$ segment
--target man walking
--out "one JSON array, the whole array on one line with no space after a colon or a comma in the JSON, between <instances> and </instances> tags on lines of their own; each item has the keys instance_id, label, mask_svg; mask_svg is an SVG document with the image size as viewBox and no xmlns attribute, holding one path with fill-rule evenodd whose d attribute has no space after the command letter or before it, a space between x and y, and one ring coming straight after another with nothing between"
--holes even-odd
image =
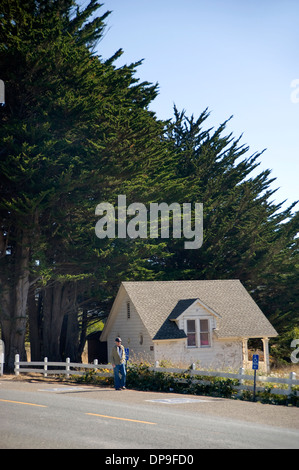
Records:
<instances>
[{"instance_id":1,"label":"man walking","mask_svg":"<svg viewBox=\"0 0 299 470\"><path fill-rule=\"evenodd\" d=\"M121 390L125 389L126 379L126 370L125 363L126 361L125 350L121 342L121 338L117 337L115 340L115 344L112 349L111 354L111 361L114 371L114 384L116 390Z\"/></svg>"}]
</instances>

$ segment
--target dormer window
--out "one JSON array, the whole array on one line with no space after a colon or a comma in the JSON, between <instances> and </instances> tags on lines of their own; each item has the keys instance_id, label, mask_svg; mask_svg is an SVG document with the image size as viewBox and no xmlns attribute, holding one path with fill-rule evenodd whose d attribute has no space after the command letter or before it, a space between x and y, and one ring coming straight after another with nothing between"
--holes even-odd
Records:
<instances>
[{"instance_id":1,"label":"dormer window","mask_svg":"<svg viewBox=\"0 0 299 470\"><path fill-rule=\"evenodd\" d=\"M185 322L186 327L187 341L187 347L191 348L200 347L211 347L211 334L210 330L211 326L211 323L209 319L204 319L196 318L194 319L186 319L186 324Z\"/></svg>"}]
</instances>

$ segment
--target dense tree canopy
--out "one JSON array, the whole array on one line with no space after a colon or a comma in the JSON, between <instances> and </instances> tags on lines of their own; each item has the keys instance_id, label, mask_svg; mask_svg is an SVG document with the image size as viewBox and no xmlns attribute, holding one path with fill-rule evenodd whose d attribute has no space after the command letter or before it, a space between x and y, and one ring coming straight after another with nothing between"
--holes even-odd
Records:
<instances>
[{"instance_id":1,"label":"dense tree canopy","mask_svg":"<svg viewBox=\"0 0 299 470\"><path fill-rule=\"evenodd\" d=\"M8 363L12 364L15 352L24 355L24 339L26 328L27 298L30 285L39 288L35 294L41 296L43 339L43 352L53 358L59 356L59 338L64 314L76 311L76 284L88 277L90 269L98 274L101 282L106 282L98 265L104 263L108 266L105 244L94 254L90 246L90 232L95 219L90 215L99 200L113 198L129 175L138 177L139 167L147 164L158 153L155 147L160 144L162 126L147 109L148 102L156 96L156 87L146 83L138 84L133 75L139 63L117 69L113 66L113 58L105 62L93 54L92 47L102 33L106 13L88 24L84 22L99 6L93 0L84 11L73 10L73 1L12 1L0 3L1 33L0 65L6 86L6 105L1 114L1 251L2 259L1 282L2 305L1 320L2 332L6 345ZM95 262L91 269L91 258Z\"/></svg>"},{"instance_id":2,"label":"dense tree canopy","mask_svg":"<svg viewBox=\"0 0 299 470\"><path fill-rule=\"evenodd\" d=\"M67 356L79 361L85 339L86 325L91 317L106 317L120 280L173 279L207 279L240 278L265 312L281 330L298 322L298 214L292 214L293 206L282 212L281 205L270 202L270 170L251 177L262 154L248 155L249 149L231 135L225 136L226 122L216 130L205 126L210 113L206 110L196 119L174 108L174 117L167 122L160 121L148 107L157 94L157 85L139 81L135 76L141 61L117 68L114 63L122 51L105 61L95 53L98 40L102 37L108 12L91 17L102 6L91 0L86 8L80 9L73 0L3 0L0 5L0 62L1 78L5 83L6 105L0 108L0 257L0 315L1 335L5 342L7 367L12 370L15 352L25 358L25 337L28 325L32 359L47 356L54 360ZM117 206L117 196L126 195L127 203L204 203L204 238L202 248L187 251L182 238L97 238L95 234L95 208L102 200Z\"/></svg>"},{"instance_id":3,"label":"dense tree canopy","mask_svg":"<svg viewBox=\"0 0 299 470\"><path fill-rule=\"evenodd\" d=\"M264 171L252 178L251 173L258 167L261 154L247 156L249 148L240 145L240 139L235 139L230 135L224 137L225 123L216 130L203 130L203 125L208 116L206 110L196 121L192 116L189 120L184 113L180 113L175 109L175 120L168 125L167 134L170 144L173 148L174 160L178 180L185 199L192 201L204 201L204 242L202 248L196 252L184 250L180 240L167 246L175 254L165 261L164 276L169 279L210 279L237 278L241 280L266 314L279 330L284 326L288 328L298 323L298 220L298 212L293 215L294 203L285 210L281 210L282 203L278 204L271 203L271 197L276 190L271 190L270 170Z\"/></svg>"}]
</instances>

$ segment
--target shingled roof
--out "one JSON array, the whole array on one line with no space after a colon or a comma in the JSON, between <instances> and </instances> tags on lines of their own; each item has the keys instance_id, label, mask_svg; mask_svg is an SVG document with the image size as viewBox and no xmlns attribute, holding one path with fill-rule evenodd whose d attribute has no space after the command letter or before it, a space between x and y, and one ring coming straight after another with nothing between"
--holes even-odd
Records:
<instances>
[{"instance_id":1,"label":"shingled roof","mask_svg":"<svg viewBox=\"0 0 299 470\"><path fill-rule=\"evenodd\" d=\"M198 281L155 281L133 282L123 282L122 286L128 294L150 335L154 339L170 339L186 337L185 333L176 326L173 320L198 298L206 306L219 315L217 319L217 334L218 338L239 337L272 337L277 336L277 332L270 323L239 280L200 280Z\"/></svg>"}]
</instances>

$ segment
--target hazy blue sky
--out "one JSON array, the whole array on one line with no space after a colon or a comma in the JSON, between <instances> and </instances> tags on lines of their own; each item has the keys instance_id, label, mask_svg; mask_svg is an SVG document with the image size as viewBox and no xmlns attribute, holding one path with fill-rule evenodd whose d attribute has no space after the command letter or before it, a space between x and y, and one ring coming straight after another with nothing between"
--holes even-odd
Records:
<instances>
[{"instance_id":1,"label":"hazy blue sky","mask_svg":"<svg viewBox=\"0 0 299 470\"><path fill-rule=\"evenodd\" d=\"M227 128L236 138L243 134L242 143L250 146L250 154L267 149L262 156L259 171L268 168L272 169L272 176L277 178L273 186L280 188L273 197L277 203L287 199L289 204L299 198L298 184L299 134L299 0L176 0L103 0L104 5L100 10L101 14L108 9L113 11L107 20L106 36L99 44L97 51L105 60L121 47L125 52L116 64L120 65L145 59L138 70L137 78L159 84L159 95L149 107L156 112L158 118L164 119L172 117L174 102L180 111L184 108L189 116L193 113L196 118L207 106L211 113L206 126L217 126L232 115L234 116ZM89 2L83 1L83 6Z\"/></svg>"}]
</instances>

